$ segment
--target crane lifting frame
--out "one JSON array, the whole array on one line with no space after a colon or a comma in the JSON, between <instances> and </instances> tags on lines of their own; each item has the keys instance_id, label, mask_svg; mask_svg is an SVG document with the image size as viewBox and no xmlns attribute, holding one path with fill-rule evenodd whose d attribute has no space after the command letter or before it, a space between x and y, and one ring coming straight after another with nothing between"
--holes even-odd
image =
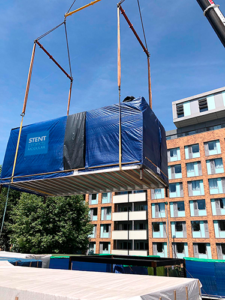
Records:
<instances>
[{"instance_id":1,"label":"crane lifting frame","mask_svg":"<svg viewBox=\"0 0 225 300\"><path fill-rule=\"evenodd\" d=\"M12 174L10 180L5 185L14 187L19 189L37 193L45 196L77 194L81 193L85 190L89 193L95 193L97 189L99 191L110 191L142 189L162 188L166 188L167 184L162 180L155 173L150 170L145 168L141 165L136 165L137 162L133 162L133 166L127 166L122 161L121 130L121 119L120 122L120 143L119 148L120 152L119 163L119 168L113 165L107 165L108 170L91 170L88 172L82 172L82 169L76 170L68 170L65 172L73 172L61 178L41 180L34 180L20 181L16 180L16 182L13 181L19 147L24 115L25 115L28 96L36 47L36 43L62 71L71 81L68 100L67 115L68 117L71 95L72 85L73 81L72 74L70 75L66 72L50 54L38 41L42 36L35 40L32 53L26 89L22 113L22 118L18 138ZM150 55L148 51L147 46L145 47L123 9L121 5L122 1L117 5L118 11L118 79L119 91L120 93L121 79L121 67L120 44L120 12L121 12L140 44L147 56L148 63L149 104L152 109L151 81L150 72ZM65 14L65 18L83 9L101 1L102 0L96 0L72 12ZM106 178L103 180L101 173L106 173ZM92 189L92 182L96 186L96 190ZM67 21L63 20L65 21L56 27L57 28Z\"/></svg>"},{"instance_id":2,"label":"crane lifting frame","mask_svg":"<svg viewBox=\"0 0 225 300\"><path fill-rule=\"evenodd\" d=\"M98 170L94 169L86 172L84 169L74 170L67 170L60 172L53 172L56 173L66 173L63 177L29 180L18 179L10 184L10 188L15 188L19 190L37 194L44 196L65 196L88 193L87 194L110 192L123 191L142 190L162 188L166 188L167 184L162 179L149 169L137 164L139 162L133 162L133 164L122 163L122 170L116 165L107 165L106 168ZM6 180L2 179L2 185L6 187L10 183ZM142 174L142 177L139 175Z\"/></svg>"},{"instance_id":3,"label":"crane lifting frame","mask_svg":"<svg viewBox=\"0 0 225 300\"><path fill-rule=\"evenodd\" d=\"M148 50L144 45L137 33L129 19L121 5L121 1L117 6L121 13L124 17L132 31L140 44L143 50L146 54L147 55L148 73L148 83L149 101L149 105L152 110L152 99L151 82L150 64L150 55ZM120 29L119 25L118 27L118 31ZM121 71L121 66L120 68L120 73ZM118 17L118 21L119 23L119 19Z\"/></svg>"}]
</instances>

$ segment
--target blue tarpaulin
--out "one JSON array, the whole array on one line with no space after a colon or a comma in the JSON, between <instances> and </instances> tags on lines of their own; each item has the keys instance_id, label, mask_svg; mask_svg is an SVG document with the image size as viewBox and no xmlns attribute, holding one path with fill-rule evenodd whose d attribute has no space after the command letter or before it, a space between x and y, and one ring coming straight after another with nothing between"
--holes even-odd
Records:
<instances>
[{"instance_id":1,"label":"blue tarpaulin","mask_svg":"<svg viewBox=\"0 0 225 300\"><path fill-rule=\"evenodd\" d=\"M202 285L202 294L205 295L214 296L225 297L225 287L224 283L225 273L225 261L223 262L218 262L214 260L206 260L206 261L199 259L199 261L195 260L190 260L185 258L186 262L187 277L190 278L195 278L199 279Z\"/></svg>"},{"instance_id":2,"label":"blue tarpaulin","mask_svg":"<svg viewBox=\"0 0 225 300\"><path fill-rule=\"evenodd\" d=\"M12 265L17 266L31 267L35 267L42 268L42 262L41 260L29 259L16 258L8 257L0 257L0 261L7 261L11 263Z\"/></svg>"},{"instance_id":3,"label":"blue tarpaulin","mask_svg":"<svg viewBox=\"0 0 225 300\"><path fill-rule=\"evenodd\" d=\"M74 156L70 159L69 155L72 156L71 145L77 137L84 148L83 155L79 151L80 161L76 162L79 165L83 163L83 167L79 169L79 174L112 166L118 166L119 162L119 105L113 105L86 112L80 120L77 118L76 122L67 122L67 117L63 117L53 120L25 126L23 126L15 172L14 182L20 182L41 179L47 179L72 175L72 171L63 169L65 166L63 162L66 161L72 164L74 160ZM152 171L168 185L166 135L163 127L143 97L127 102L121 104L122 156L122 162L126 166L137 164ZM6 151L2 169L1 182L7 184L11 177L19 129L12 129ZM77 135L78 128L83 128L84 134ZM78 124L76 128L70 128L73 124ZM86 122L81 126L78 122Z\"/></svg>"},{"instance_id":4,"label":"blue tarpaulin","mask_svg":"<svg viewBox=\"0 0 225 300\"><path fill-rule=\"evenodd\" d=\"M51 257L50 262L49 268L52 269L63 269L68 270L69 268L69 258L65 258L59 257L61 258L56 258L52 259Z\"/></svg>"},{"instance_id":5,"label":"blue tarpaulin","mask_svg":"<svg viewBox=\"0 0 225 300\"><path fill-rule=\"evenodd\" d=\"M20 176L40 174L45 173L41 178L44 178L48 176L46 173L64 170L63 169L63 146L67 117L62 117L57 119L25 126L23 127L20 142L17 161L15 171L15 177ZM2 169L2 178L11 177L19 130L18 128L12 130L9 139Z\"/></svg>"}]
</instances>

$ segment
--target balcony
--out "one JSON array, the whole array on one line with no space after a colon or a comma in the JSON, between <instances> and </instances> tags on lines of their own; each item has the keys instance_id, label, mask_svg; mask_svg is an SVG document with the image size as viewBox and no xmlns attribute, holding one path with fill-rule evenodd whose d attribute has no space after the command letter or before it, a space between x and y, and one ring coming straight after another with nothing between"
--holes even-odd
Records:
<instances>
[{"instance_id":1,"label":"balcony","mask_svg":"<svg viewBox=\"0 0 225 300\"><path fill-rule=\"evenodd\" d=\"M129 233L129 240L146 240L147 238L147 230L130 230ZM116 231L112 231L112 239L115 240L128 240L128 231L122 230L118 230Z\"/></svg>"},{"instance_id":2,"label":"balcony","mask_svg":"<svg viewBox=\"0 0 225 300\"><path fill-rule=\"evenodd\" d=\"M115 240L127 240L128 238L128 231L120 230L116 230L118 231L112 231L112 239Z\"/></svg>"},{"instance_id":3,"label":"balcony","mask_svg":"<svg viewBox=\"0 0 225 300\"><path fill-rule=\"evenodd\" d=\"M141 202L146 201L146 194L144 191L143 193L139 193L129 194L129 202Z\"/></svg>"},{"instance_id":4,"label":"balcony","mask_svg":"<svg viewBox=\"0 0 225 300\"><path fill-rule=\"evenodd\" d=\"M145 211L135 211L133 212L129 212L129 219L130 221L141 220L147 220L147 212ZM113 221L128 221L128 212L115 212L117 213L113 213Z\"/></svg>"},{"instance_id":5,"label":"balcony","mask_svg":"<svg viewBox=\"0 0 225 300\"><path fill-rule=\"evenodd\" d=\"M113 221L127 221L128 219L128 212L115 212L117 213L113 213L112 218Z\"/></svg>"},{"instance_id":6,"label":"balcony","mask_svg":"<svg viewBox=\"0 0 225 300\"><path fill-rule=\"evenodd\" d=\"M113 196L113 203L116 204L124 203L128 203L128 194L124 194L126 195L119 195Z\"/></svg>"},{"instance_id":7,"label":"balcony","mask_svg":"<svg viewBox=\"0 0 225 300\"><path fill-rule=\"evenodd\" d=\"M147 230L131 230L133 231L129 231L129 239L134 240L146 240L147 238Z\"/></svg>"},{"instance_id":8,"label":"balcony","mask_svg":"<svg viewBox=\"0 0 225 300\"><path fill-rule=\"evenodd\" d=\"M144 250L129 250L129 255L143 256L147 256L148 254L148 252Z\"/></svg>"},{"instance_id":9,"label":"balcony","mask_svg":"<svg viewBox=\"0 0 225 300\"><path fill-rule=\"evenodd\" d=\"M147 211L135 211L133 212L129 212L129 220L135 221L136 220L147 220Z\"/></svg>"},{"instance_id":10,"label":"balcony","mask_svg":"<svg viewBox=\"0 0 225 300\"><path fill-rule=\"evenodd\" d=\"M116 255L128 255L128 250L113 250L112 249L111 254Z\"/></svg>"}]
</instances>

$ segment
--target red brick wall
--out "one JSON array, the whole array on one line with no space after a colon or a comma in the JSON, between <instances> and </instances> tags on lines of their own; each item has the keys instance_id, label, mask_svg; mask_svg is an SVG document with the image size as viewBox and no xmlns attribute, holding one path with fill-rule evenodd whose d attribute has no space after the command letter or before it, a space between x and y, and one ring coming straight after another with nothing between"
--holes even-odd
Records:
<instances>
[{"instance_id":1,"label":"red brick wall","mask_svg":"<svg viewBox=\"0 0 225 300\"><path fill-rule=\"evenodd\" d=\"M148 206L149 244L149 254L153 255L153 242L167 242L167 238L161 239L152 239L152 222L166 222L166 218L152 219L151 203L168 202L168 210L169 208L169 203L176 201L184 201L185 205L185 217L181 218L171 218L169 213L169 226L170 248L170 255L172 258L172 242L183 242L188 243L189 256L193 258L193 243L198 243L202 242L211 244L212 259L217 259L216 243L221 243L225 242L225 239L215 239L213 220L225 220L225 216L212 216L211 199L220 198L225 197L225 194L214 195L210 195L208 181L209 178L214 178L225 177L224 173L220 174L210 175L207 174L206 161L208 159L218 158L222 157L224 163L225 159L225 129L218 129L218 130L206 132L190 136L183 137L167 141L167 145L168 149L179 147L180 149L181 161L171 162L167 165L181 164L182 172L182 179L176 179L170 180L171 183L176 182L182 182L183 184L184 197L180 198L166 198L158 200L152 200L150 190L147 191ZM96 242L96 253L99 253L99 243L105 241L111 242L111 249L113 249L113 244L111 239L100 239L100 224L110 224L112 225L111 229L113 230L113 221L101 221L101 207L112 206L112 214L114 211L114 204L101 204L101 194L99 194L99 198L98 205L93 205L89 207L98 207L98 221L92 223L97 225L97 235L96 239L91 239L91 241ZM192 239L191 221L195 221L196 220L207 220L209 229L209 239ZM205 199L206 204L207 216L202 217L200 216L190 217L190 207L189 200L198 200L200 199ZM174 221L186 221L187 234L187 238L183 239L176 239L171 237L171 229L170 222ZM187 181L203 180L205 196L197 196L189 197L188 192ZM221 154L205 157L204 142L212 141L215 140L220 140ZM202 176L187 178L186 167L187 162L201 161L202 171ZM200 153L200 157L192 159L185 159L184 147L190 145L199 143ZM88 195L86 199L88 202Z\"/></svg>"}]
</instances>

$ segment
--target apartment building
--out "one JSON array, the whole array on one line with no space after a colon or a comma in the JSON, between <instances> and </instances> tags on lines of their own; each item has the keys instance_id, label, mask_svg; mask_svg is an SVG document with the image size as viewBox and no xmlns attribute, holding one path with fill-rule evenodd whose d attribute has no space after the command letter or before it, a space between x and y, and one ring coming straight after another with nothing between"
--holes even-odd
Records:
<instances>
[{"instance_id":1,"label":"apartment building","mask_svg":"<svg viewBox=\"0 0 225 300\"><path fill-rule=\"evenodd\" d=\"M116 193L110 193L86 195L86 199L89 203L91 211L91 216L94 227L93 233L90 237L90 244L89 253L105 253L131 255L156 255L182 258L187 257L225 259L225 175L224 171L225 151L225 87L178 101L172 102L173 121L177 128L167 132L168 164L169 188L168 194L162 189Z\"/></svg>"}]
</instances>

